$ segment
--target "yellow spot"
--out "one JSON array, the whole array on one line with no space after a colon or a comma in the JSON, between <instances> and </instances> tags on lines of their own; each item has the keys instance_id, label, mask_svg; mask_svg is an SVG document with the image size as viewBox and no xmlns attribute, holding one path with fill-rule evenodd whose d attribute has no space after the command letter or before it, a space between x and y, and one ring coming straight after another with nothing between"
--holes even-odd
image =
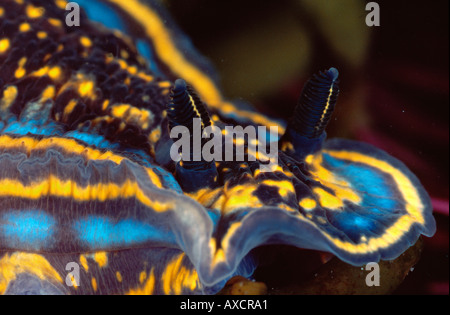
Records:
<instances>
[{"instance_id":1,"label":"yellow spot","mask_svg":"<svg viewBox=\"0 0 450 315\"><path fill-rule=\"evenodd\" d=\"M150 139L151 143L156 144L156 142L160 139L161 135L161 126L156 127L158 128L153 129L149 136L149 141Z\"/></svg>"},{"instance_id":2,"label":"yellow spot","mask_svg":"<svg viewBox=\"0 0 450 315\"><path fill-rule=\"evenodd\" d=\"M164 293L168 295L171 294L180 295L183 291L184 288L188 288L191 292L197 288L199 279L197 273L195 269L189 270L183 264L183 260L186 254L182 253L176 257L172 261L168 263L161 277L163 288Z\"/></svg>"},{"instance_id":3,"label":"yellow spot","mask_svg":"<svg viewBox=\"0 0 450 315\"><path fill-rule=\"evenodd\" d=\"M24 69L23 67L25 63L26 63L27 59L26 57L23 57L19 60L18 65L19 66L18 68L15 72L15 77L18 79L22 78L26 73L25 67Z\"/></svg>"},{"instance_id":4,"label":"yellow spot","mask_svg":"<svg viewBox=\"0 0 450 315\"><path fill-rule=\"evenodd\" d=\"M154 270L152 269L149 276L142 285L134 289L131 289L128 293L127 291L126 295L149 295L153 294L155 285L155 279ZM121 275L119 279L122 279Z\"/></svg>"},{"instance_id":5,"label":"yellow spot","mask_svg":"<svg viewBox=\"0 0 450 315\"><path fill-rule=\"evenodd\" d=\"M0 41L0 53L2 53L6 52L9 48L10 46L10 42L8 38L2 38Z\"/></svg>"},{"instance_id":6,"label":"yellow spot","mask_svg":"<svg viewBox=\"0 0 450 315\"><path fill-rule=\"evenodd\" d=\"M41 95L42 100L50 99L54 98L56 92L55 91L55 87L53 85L49 85L51 86L46 87L44 91L42 93L42 97Z\"/></svg>"},{"instance_id":7,"label":"yellow spot","mask_svg":"<svg viewBox=\"0 0 450 315\"><path fill-rule=\"evenodd\" d=\"M89 270L89 268L87 260L85 255L80 255L80 263L86 272L90 271Z\"/></svg>"},{"instance_id":8,"label":"yellow spot","mask_svg":"<svg viewBox=\"0 0 450 315\"><path fill-rule=\"evenodd\" d=\"M94 83L91 81L84 81L86 82L82 82L79 87L79 93L82 97L86 96L91 93L92 93L93 87L94 87Z\"/></svg>"},{"instance_id":9,"label":"yellow spot","mask_svg":"<svg viewBox=\"0 0 450 315\"><path fill-rule=\"evenodd\" d=\"M146 74L142 72L139 72L137 75L137 76L145 81L150 82L154 80L154 77L150 75Z\"/></svg>"},{"instance_id":10,"label":"yellow spot","mask_svg":"<svg viewBox=\"0 0 450 315\"><path fill-rule=\"evenodd\" d=\"M124 49L121 49L120 54L121 58L126 59L130 58L129 57L129 53Z\"/></svg>"},{"instance_id":11,"label":"yellow spot","mask_svg":"<svg viewBox=\"0 0 450 315\"><path fill-rule=\"evenodd\" d=\"M43 31L38 31L37 33L37 37L40 39L45 39L47 37L47 33Z\"/></svg>"},{"instance_id":12,"label":"yellow spot","mask_svg":"<svg viewBox=\"0 0 450 315\"><path fill-rule=\"evenodd\" d=\"M67 3L67 1L65 0L55 0L55 5L56 3L57 7L63 10L65 10Z\"/></svg>"},{"instance_id":13,"label":"yellow spot","mask_svg":"<svg viewBox=\"0 0 450 315\"><path fill-rule=\"evenodd\" d=\"M93 257L95 262L97 263L100 268L101 268L105 267L108 263L108 259L107 254L106 252L96 252Z\"/></svg>"},{"instance_id":14,"label":"yellow spot","mask_svg":"<svg viewBox=\"0 0 450 315\"><path fill-rule=\"evenodd\" d=\"M48 74L51 79L54 80L58 79L61 74L61 70L58 66L54 66L56 67L52 67L49 71Z\"/></svg>"},{"instance_id":15,"label":"yellow spot","mask_svg":"<svg viewBox=\"0 0 450 315\"><path fill-rule=\"evenodd\" d=\"M40 17L45 13L45 9L42 7L36 7L30 4L28 4L26 8L26 15L31 19L35 19Z\"/></svg>"},{"instance_id":16,"label":"yellow spot","mask_svg":"<svg viewBox=\"0 0 450 315\"><path fill-rule=\"evenodd\" d=\"M48 18L48 22L52 25L56 27L62 27L62 22L60 20L53 18Z\"/></svg>"},{"instance_id":17,"label":"yellow spot","mask_svg":"<svg viewBox=\"0 0 450 315\"><path fill-rule=\"evenodd\" d=\"M31 29L30 24L29 24L25 22L21 24L20 23L19 30L21 32L26 32L30 30Z\"/></svg>"},{"instance_id":18,"label":"yellow spot","mask_svg":"<svg viewBox=\"0 0 450 315\"><path fill-rule=\"evenodd\" d=\"M104 112L107 108L109 104L109 100L106 99L106 101L105 99L102 105L102 109Z\"/></svg>"},{"instance_id":19,"label":"yellow spot","mask_svg":"<svg viewBox=\"0 0 450 315\"><path fill-rule=\"evenodd\" d=\"M0 260L0 294L4 294L9 284L17 278L21 273L34 275L41 280L49 281L55 283L61 283L62 285L63 280L56 270L53 267L43 256L36 254L20 252L15 252L10 254L6 253Z\"/></svg>"},{"instance_id":20,"label":"yellow spot","mask_svg":"<svg viewBox=\"0 0 450 315\"><path fill-rule=\"evenodd\" d=\"M95 293L97 290L97 283L96 278L92 277L91 281L92 287Z\"/></svg>"},{"instance_id":21,"label":"yellow spot","mask_svg":"<svg viewBox=\"0 0 450 315\"><path fill-rule=\"evenodd\" d=\"M71 99L67 105L65 107L63 113L63 117L67 118L73 111L77 104L77 100L73 99Z\"/></svg>"},{"instance_id":22,"label":"yellow spot","mask_svg":"<svg viewBox=\"0 0 450 315\"><path fill-rule=\"evenodd\" d=\"M122 282L123 280L121 273L118 271L116 273L116 277L118 282Z\"/></svg>"},{"instance_id":23,"label":"yellow spot","mask_svg":"<svg viewBox=\"0 0 450 315\"><path fill-rule=\"evenodd\" d=\"M14 102L17 96L18 92L18 90L16 86L10 85L12 86L8 86L3 92L3 96L1 100L0 101L0 110L3 111L7 110Z\"/></svg>"},{"instance_id":24,"label":"yellow spot","mask_svg":"<svg viewBox=\"0 0 450 315\"><path fill-rule=\"evenodd\" d=\"M88 48L92 46L92 42L89 38L85 36L81 36L80 38L80 42L84 47Z\"/></svg>"},{"instance_id":25,"label":"yellow spot","mask_svg":"<svg viewBox=\"0 0 450 315\"><path fill-rule=\"evenodd\" d=\"M0 7L0 17L3 17L4 13L4 11L3 7Z\"/></svg>"},{"instance_id":26,"label":"yellow spot","mask_svg":"<svg viewBox=\"0 0 450 315\"><path fill-rule=\"evenodd\" d=\"M317 205L317 203L314 199L310 198L306 197L308 198L304 198L299 202L299 206L305 210L309 211L315 209Z\"/></svg>"},{"instance_id":27,"label":"yellow spot","mask_svg":"<svg viewBox=\"0 0 450 315\"><path fill-rule=\"evenodd\" d=\"M111 107L111 115L114 117L119 118L125 121L126 123L140 126L143 129L148 129L153 119L153 114L149 110L145 109L140 109L132 106L128 104L119 104Z\"/></svg>"}]
</instances>

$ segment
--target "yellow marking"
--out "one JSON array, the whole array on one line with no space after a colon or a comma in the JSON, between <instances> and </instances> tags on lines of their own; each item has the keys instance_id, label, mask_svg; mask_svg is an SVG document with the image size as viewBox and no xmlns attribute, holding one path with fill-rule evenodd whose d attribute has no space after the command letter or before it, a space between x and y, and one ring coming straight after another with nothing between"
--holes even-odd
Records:
<instances>
[{"instance_id":1,"label":"yellow marking","mask_svg":"<svg viewBox=\"0 0 450 315\"><path fill-rule=\"evenodd\" d=\"M119 104L111 107L111 115L116 118L123 119L126 123L140 126L143 129L148 129L153 119L153 114L149 110L136 108L128 104Z\"/></svg>"},{"instance_id":2,"label":"yellow marking","mask_svg":"<svg viewBox=\"0 0 450 315\"><path fill-rule=\"evenodd\" d=\"M64 109L63 113L63 117L67 118L73 111L77 104L77 100L73 99L71 99Z\"/></svg>"},{"instance_id":3,"label":"yellow marking","mask_svg":"<svg viewBox=\"0 0 450 315\"><path fill-rule=\"evenodd\" d=\"M333 195L321 188L315 187L317 188L313 188L313 192L317 197L322 207L330 208L331 209L335 209L342 208L344 205L343 201L337 197Z\"/></svg>"},{"instance_id":4,"label":"yellow marking","mask_svg":"<svg viewBox=\"0 0 450 315\"><path fill-rule=\"evenodd\" d=\"M149 295L153 294L155 286L155 280L154 269L152 269L150 273L150 275L146 280L144 285L131 290L126 293L126 295ZM119 279L122 279L121 275Z\"/></svg>"},{"instance_id":5,"label":"yellow marking","mask_svg":"<svg viewBox=\"0 0 450 315\"><path fill-rule=\"evenodd\" d=\"M4 13L4 8L2 7L0 7L0 17L3 17Z\"/></svg>"},{"instance_id":6,"label":"yellow marking","mask_svg":"<svg viewBox=\"0 0 450 315\"><path fill-rule=\"evenodd\" d=\"M182 264L185 254L181 253L178 257L175 257L172 261L168 263L161 277L162 284L163 286L163 290L166 295L172 294L179 295L182 293L183 288L188 288L192 291L196 289L198 285L199 278L197 273L195 269L189 270Z\"/></svg>"},{"instance_id":7,"label":"yellow marking","mask_svg":"<svg viewBox=\"0 0 450 315\"><path fill-rule=\"evenodd\" d=\"M80 42L84 47L88 48L92 46L92 42L89 38L85 36L81 36L79 40L80 40Z\"/></svg>"},{"instance_id":8,"label":"yellow marking","mask_svg":"<svg viewBox=\"0 0 450 315\"><path fill-rule=\"evenodd\" d=\"M229 242L231 238L236 232L236 230L240 228L242 224L241 222L235 222L231 224L223 238L221 242L221 248L217 248L215 239L212 238L210 242L210 248L212 255L211 267L213 268L215 266L219 263L225 263L226 261L226 254L228 250Z\"/></svg>"},{"instance_id":9,"label":"yellow marking","mask_svg":"<svg viewBox=\"0 0 450 315\"><path fill-rule=\"evenodd\" d=\"M100 183L96 185L85 187L80 187L76 183L69 180L64 182L51 174L48 179L33 183L28 186L24 186L21 182L8 179L0 180L0 195L5 195L20 196L21 190L28 190L24 193L28 198L35 199L47 194L64 197L71 197L80 200L90 200L94 199L103 200L108 200L120 197L129 198L134 196L141 202L157 211L165 211L172 207L172 203L162 204L151 200L151 196L142 191L138 183L128 180L120 186L114 183ZM103 152L82 146L72 139L56 138L48 138L40 141L32 138L26 137L18 138L14 139L6 135L0 135L0 148L22 148L26 149L29 155L32 150L46 149L50 146L59 147L65 151L81 155L90 160L109 160L118 164L126 159L109 152ZM159 178L153 177L153 171L146 168L143 168L148 172L153 184L160 188L163 186Z\"/></svg>"},{"instance_id":10,"label":"yellow marking","mask_svg":"<svg viewBox=\"0 0 450 315\"><path fill-rule=\"evenodd\" d=\"M42 7L36 7L30 4L29 3L26 7L26 15L31 19L35 19L40 17L45 14L45 9Z\"/></svg>"},{"instance_id":11,"label":"yellow marking","mask_svg":"<svg viewBox=\"0 0 450 315\"><path fill-rule=\"evenodd\" d=\"M295 194L295 189L291 181L285 180L280 181L272 180L265 180L260 183L266 185L276 187L279 189L279 193L282 197L286 197L288 194L289 193Z\"/></svg>"},{"instance_id":12,"label":"yellow marking","mask_svg":"<svg viewBox=\"0 0 450 315\"><path fill-rule=\"evenodd\" d=\"M106 101L105 99L102 105L102 110L105 111L109 105L109 103L110 101L106 99Z\"/></svg>"},{"instance_id":13,"label":"yellow marking","mask_svg":"<svg viewBox=\"0 0 450 315\"><path fill-rule=\"evenodd\" d=\"M163 186L160 178L152 169L148 168L146 170L151 182L156 186L159 188L163 188Z\"/></svg>"},{"instance_id":14,"label":"yellow marking","mask_svg":"<svg viewBox=\"0 0 450 315\"><path fill-rule=\"evenodd\" d=\"M168 81L160 81L162 82L158 82L158 86L162 88L168 88L172 86L172 83Z\"/></svg>"},{"instance_id":15,"label":"yellow marking","mask_svg":"<svg viewBox=\"0 0 450 315\"><path fill-rule=\"evenodd\" d=\"M0 54L4 53L5 52L9 49L10 45L10 40L7 38L3 38L1 39L0 40Z\"/></svg>"},{"instance_id":16,"label":"yellow marking","mask_svg":"<svg viewBox=\"0 0 450 315\"><path fill-rule=\"evenodd\" d=\"M68 275L71 277L69 278L71 283L72 283L72 287L75 289L79 288L78 287L78 285L75 278L73 274Z\"/></svg>"},{"instance_id":17,"label":"yellow marking","mask_svg":"<svg viewBox=\"0 0 450 315\"><path fill-rule=\"evenodd\" d=\"M6 253L0 260L0 294L4 294L8 286L12 281L16 280L17 276L23 273L31 274L42 280L49 281L55 283L63 283L63 279L48 261L43 256L36 254L20 252L16 252L12 253Z\"/></svg>"},{"instance_id":18,"label":"yellow marking","mask_svg":"<svg viewBox=\"0 0 450 315\"><path fill-rule=\"evenodd\" d=\"M97 290L97 282L95 277L92 277L91 281L92 287L95 293Z\"/></svg>"},{"instance_id":19,"label":"yellow marking","mask_svg":"<svg viewBox=\"0 0 450 315\"><path fill-rule=\"evenodd\" d=\"M215 206L218 202L223 201L221 206L221 210L222 214L225 214L240 208L246 207L257 208L264 206L259 199L259 198L252 194L257 189L257 185L246 184L248 185L242 185L236 186L230 189L225 188L224 191L225 201L219 199L214 205Z\"/></svg>"},{"instance_id":20,"label":"yellow marking","mask_svg":"<svg viewBox=\"0 0 450 315\"><path fill-rule=\"evenodd\" d=\"M150 82L154 80L154 77L150 75L146 74L143 72L139 72L138 71L137 76L147 82Z\"/></svg>"},{"instance_id":21,"label":"yellow marking","mask_svg":"<svg viewBox=\"0 0 450 315\"><path fill-rule=\"evenodd\" d=\"M50 85L44 89L41 96L42 100L50 99L54 98L56 91L55 92L55 87L52 85Z\"/></svg>"},{"instance_id":22,"label":"yellow marking","mask_svg":"<svg viewBox=\"0 0 450 315\"><path fill-rule=\"evenodd\" d=\"M90 81L83 81L85 82L81 82L80 86L79 84L79 89L78 89L80 96L84 97L92 93L94 86L94 82Z\"/></svg>"},{"instance_id":23,"label":"yellow marking","mask_svg":"<svg viewBox=\"0 0 450 315\"><path fill-rule=\"evenodd\" d=\"M405 174L387 162L362 154L356 152L342 151L331 151L325 150L324 152L336 158L353 162L362 163L368 165L377 169L381 172L391 175L394 180L406 203L406 209L409 215L420 224L424 224L425 220L422 213L424 206L417 190L414 185Z\"/></svg>"},{"instance_id":24,"label":"yellow marking","mask_svg":"<svg viewBox=\"0 0 450 315\"><path fill-rule=\"evenodd\" d=\"M151 143L156 144L156 142L158 142L161 136L161 126L159 125L158 127L152 130L149 136L149 139Z\"/></svg>"},{"instance_id":25,"label":"yellow marking","mask_svg":"<svg viewBox=\"0 0 450 315\"><path fill-rule=\"evenodd\" d=\"M18 65L19 66L15 73L15 77L18 79L22 78L26 73L26 71L23 67L27 61L27 58L25 57L23 57L19 60Z\"/></svg>"},{"instance_id":26,"label":"yellow marking","mask_svg":"<svg viewBox=\"0 0 450 315\"><path fill-rule=\"evenodd\" d=\"M126 59L130 58L129 57L129 53L124 49L122 49L121 48L120 53L121 58Z\"/></svg>"},{"instance_id":27,"label":"yellow marking","mask_svg":"<svg viewBox=\"0 0 450 315\"><path fill-rule=\"evenodd\" d=\"M53 80L58 79L60 77L61 73L61 69L57 66L53 67L48 71L48 73L49 77Z\"/></svg>"},{"instance_id":28,"label":"yellow marking","mask_svg":"<svg viewBox=\"0 0 450 315\"><path fill-rule=\"evenodd\" d=\"M220 187L212 190L208 188L203 188L194 193L192 193L186 194L190 197L198 202L204 206L209 208L214 201L217 197L222 191L223 189Z\"/></svg>"},{"instance_id":29,"label":"yellow marking","mask_svg":"<svg viewBox=\"0 0 450 315\"><path fill-rule=\"evenodd\" d=\"M225 113L234 113L239 116L247 118L259 125L276 126L280 129L281 133L284 133L284 128L277 123L257 113L237 109L232 103L224 101L220 92L214 82L203 72L185 58L181 51L179 51L172 39L170 31L165 27L165 23L160 18L157 13L147 6L137 0L129 0L125 2L121 0L109 0L131 16L132 16L134 21L142 25L148 37L152 39L156 53L163 63L165 63L177 77L183 78L192 85L202 99L211 107L219 110Z\"/></svg>"},{"instance_id":30,"label":"yellow marking","mask_svg":"<svg viewBox=\"0 0 450 315\"><path fill-rule=\"evenodd\" d=\"M287 141L286 141L281 144L281 151L293 151L295 150L293 144L291 142Z\"/></svg>"},{"instance_id":31,"label":"yellow marking","mask_svg":"<svg viewBox=\"0 0 450 315\"><path fill-rule=\"evenodd\" d=\"M29 185L25 185L20 181L9 179L0 179L0 197L18 197L32 199L37 199L43 196L50 196L71 198L77 201L87 201L96 200L100 201L113 200L119 198L130 198L134 197L143 204L158 212L163 212L169 210L173 203L164 204L153 200L144 192L140 189L139 184L128 179L120 186L114 183L101 183L84 187L70 180L62 180L53 175L49 175L47 179L30 183Z\"/></svg>"},{"instance_id":32,"label":"yellow marking","mask_svg":"<svg viewBox=\"0 0 450 315\"><path fill-rule=\"evenodd\" d=\"M13 104L16 99L18 92L18 90L16 86L10 85L12 86L8 86L3 92L3 96L1 100L0 101L0 109L1 111L5 111Z\"/></svg>"},{"instance_id":33,"label":"yellow marking","mask_svg":"<svg viewBox=\"0 0 450 315\"><path fill-rule=\"evenodd\" d=\"M47 21L52 25L56 27L62 27L62 22L60 20L53 18L48 18L48 20Z\"/></svg>"},{"instance_id":34,"label":"yellow marking","mask_svg":"<svg viewBox=\"0 0 450 315\"><path fill-rule=\"evenodd\" d=\"M226 257L223 249L221 248L217 248L216 238L211 238L210 240L210 244L209 244L212 255L211 267L213 267L220 263L225 263L226 261Z\"/></svg>"},{"instance_id":35,"label":"yellow marking","mask_svg":"<svg viewBox=\"0 0 450 315\"><path fill-rule=\"evenodd\" d=\"M116 277L118 282L122 282L123 280L121 273L118 271L116 273Z\"/></svg>"},{"instance_id":36,"label":"yellow marking","mask_svg":"<svg viewBox=\"0 0 450 315\"><path fill-rule=\"evenodd\" d=\"M330 100L333 92L333 88L334 84L332 84L329 90L329 94L327 100L325 108L322 113L322 115L320 119L321 123L325 117L325 115L327 112L329 108L330 104Z\"/></svg>"},{"instance_id":37,"label":"yellow marking","mask_svg":"<svg viewBox=\"0 0 450 315\"><path fill-rule=\"evenodd\" d=\"M308 198L304 198L299 202L299 206L305 210L309 211L315 209L317 205L317 203L314 199L310 198L306 197Z\"/></svg>"},{"instance_id":38,"label":"yellow marking","mask_svg":"<svg viewBox=\"0 0 450 315\"><path fill-rule=\"evenodd\" d=\"M65 10L67 3L67 1L65 0L55 0L55 3L57 7L63 10Z\"/></svg>"},{"instance_id":39,"label":"yellow marking","mask_svg":"<svg viewBox=\"0 0 450 315\"><path fill-rule=\"evenodd\" d=\"M108 259L107 254L106 252L96 252L93 254L93 258L94 260L98 265L101 268L105 267L108 263Z\"/></svg>"},{"instance_id":40,"label":"yellow marking","mask_svg":"<svg viewBox=\"0 0 450 315\"><path fill-rule=\"evenodd\" d=\"M80 255L80 263L86 272L90 271L89 270L89 268L87 260L85 255Z\"/></svg>"},{"instance_id":41,"label":"yellow marking","mask_svg":"<svg viewBox=\"0 0 450 315\"><path fill-rule=\"evenodd\" d=\"M310 172L313 178L325 186L331 189L334 193L334 195L329 193L321 188L317 187L313 189L313 191L318 199L321 206L331 209L342 209L345 200L358 204L361 202L361 197L352 188L348 182L340 178L334 173L324 167L323 166L323 157L321 153L315 155L310 155L305 158L305 161L310 165Z\"/></svg>"},{"instance_id":42,"label":"yellow marking","mask_svg":"<svg viewBox=\"0 0 450 315\"><path fill-rule=\"evenodd\" d=\"M384 234L378 237L369 238L363 243L356 244L333 237L325 233L322 234L333 243L337 247L353 254L361 254L375 252L381 249L386 248L395 243L408 232L414 223L424 224L425 220L422 213L424 206L421 201L420 197L412 182L400 171L387 162L360 153L347 151L338 151L324 150L324 152L336 158L365 164L378 169L380 171L391 175L395 182L404 199L407 203L406 208L407 213L395 221L390 227L385 230ZM312 161L311 156L307 160Z\"/></svg>"},{"instance_id":43,"label":"yellow marking","mask_svg":"<svg viewBox=\"0 0 450 315\"><path fill-rule=\"evenodd\" d=\"M47 33L43 31L38 31L37 33L37 37L40 39L45 39L47 37Z\"/></svg>"},{"instance_id":44,"label":"yellow marking","mask_svg":"<svg viewBox=\"0 0 450 315\"><path fill-rule=\"evenodd\" d=\"M139 276L139 281L142 285L143 284L147 277L147 275L145 271L142 271Z\"/></svg>"},{"instance_id":45,"label":"yellow marking","mask_svg":"<svg viewBox=\"0 0 450 315\"><path fill-rule=\"evenodd\" d=\"M19 30L21 32L26 32L30 30L31 28L30 24L29 24L25 22L21 24L20 23Z\"/></svg>"}]
</instances>

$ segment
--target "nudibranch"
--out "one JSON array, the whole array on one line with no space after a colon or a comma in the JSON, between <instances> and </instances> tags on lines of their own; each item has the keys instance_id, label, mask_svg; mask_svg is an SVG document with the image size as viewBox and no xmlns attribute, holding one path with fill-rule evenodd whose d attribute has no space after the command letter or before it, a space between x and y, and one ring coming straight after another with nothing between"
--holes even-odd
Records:
<instances>
[{"instance_id":1,"label":"nudibranch","mask_svg":"<svg viewBox=\"0 0 450 315\"><path fill-rule=\"evenodd\" d=\"M160 6L151 1L129 0L78 1L81 7L79 26L67 24L66 0L1 0L0 9L0 294L210 294L218 292L227 280L236 275L251 277L261 257L252 256L252 250L265 244L284 244L331 253L343 261L356 266L397 257L422 235L433 236L435 226L429 197L417 178L398 160L371 145L343 139L326 139L325 128L336 104L339 87L338 71L334 68L318 73L305 84L291 121L285 124L258 113L246 104L228 101L221 93L211 66L193 47ZM198 121L202 140L189 137L190 153L178 152L179 160L172 160L170 153L175 141L169 134L174 127L181 127L190 132L195 130L194 121ZM235 138L226 127L275 128L281 136L275 139L271 130L261 139ZM213 158L193 158L198 149L208 145L203 133L215 126ZM267 150L254 150L256 143L268 147L275 141L277 148L277 163L267 163Z\"/></svg>"}]
</instances>

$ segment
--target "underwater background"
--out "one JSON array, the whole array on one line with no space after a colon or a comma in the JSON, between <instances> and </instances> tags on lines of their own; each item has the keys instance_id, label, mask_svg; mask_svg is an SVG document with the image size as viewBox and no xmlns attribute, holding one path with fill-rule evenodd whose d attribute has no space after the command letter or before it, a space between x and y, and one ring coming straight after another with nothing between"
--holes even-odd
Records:
<instances>
[{"instance_id":1,"label":"underwater background","mask_svg":"<svg viewBox=\"0 0 450 315\"><path fill-rule=\"evenodd\" d=\"M351 138L371 143L403 161L419 178L431 196L437 225L437 234L431 238L424 238L425 247L420 261L395 293L400 294L449 294L449 122L449 32L448 1L376 1L380 7L380 27L368 27L365 23L367 1L357 0L328 1L324 0L244 0L191 0L187 1L165 0L163 2L179 25L202 54L209 58L218 70L225 96L251 102L260 112L287 120L304 83L312 73L334 66L339 69L341 76L341 94L334 116L327 129L328 136Z\"/></svg>"}]
</instances>

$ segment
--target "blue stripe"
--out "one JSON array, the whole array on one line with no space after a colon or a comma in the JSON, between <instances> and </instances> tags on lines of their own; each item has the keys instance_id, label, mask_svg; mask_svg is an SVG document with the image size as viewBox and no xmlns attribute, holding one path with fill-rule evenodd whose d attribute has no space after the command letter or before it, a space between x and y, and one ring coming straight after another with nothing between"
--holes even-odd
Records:
<instances>
[{"instance_id":1,"label":"blue stripe","mask_svg":"<svg viewBox=\"0 0 450 315\"><path fill-rule=\"evenodd\" d=\"M4 239L8 247L13 248L18 248L32 250L40 250L46 248L50 248L54 239L53 237L55 229L55 221L53 217L39 210L12 210L1 215L0 234L1 238Z\"/></svg>"},{"instance_id":2,"label":"blue stripe","mask_svg":"<svg viewBox=\"0 0 450 315\"><path fill-rule=\"evenodd\" d=\"M108 218L97 216L89 216L74 223L73 228L80 241L93 249L98 250L104 248L131 246L142 244L148 242L155 242L171 243L175 244L175 235L169 231L165 231L149 224L138 221L134 219L129 219L116 222Z\"/></svg>"}]
</instances>

